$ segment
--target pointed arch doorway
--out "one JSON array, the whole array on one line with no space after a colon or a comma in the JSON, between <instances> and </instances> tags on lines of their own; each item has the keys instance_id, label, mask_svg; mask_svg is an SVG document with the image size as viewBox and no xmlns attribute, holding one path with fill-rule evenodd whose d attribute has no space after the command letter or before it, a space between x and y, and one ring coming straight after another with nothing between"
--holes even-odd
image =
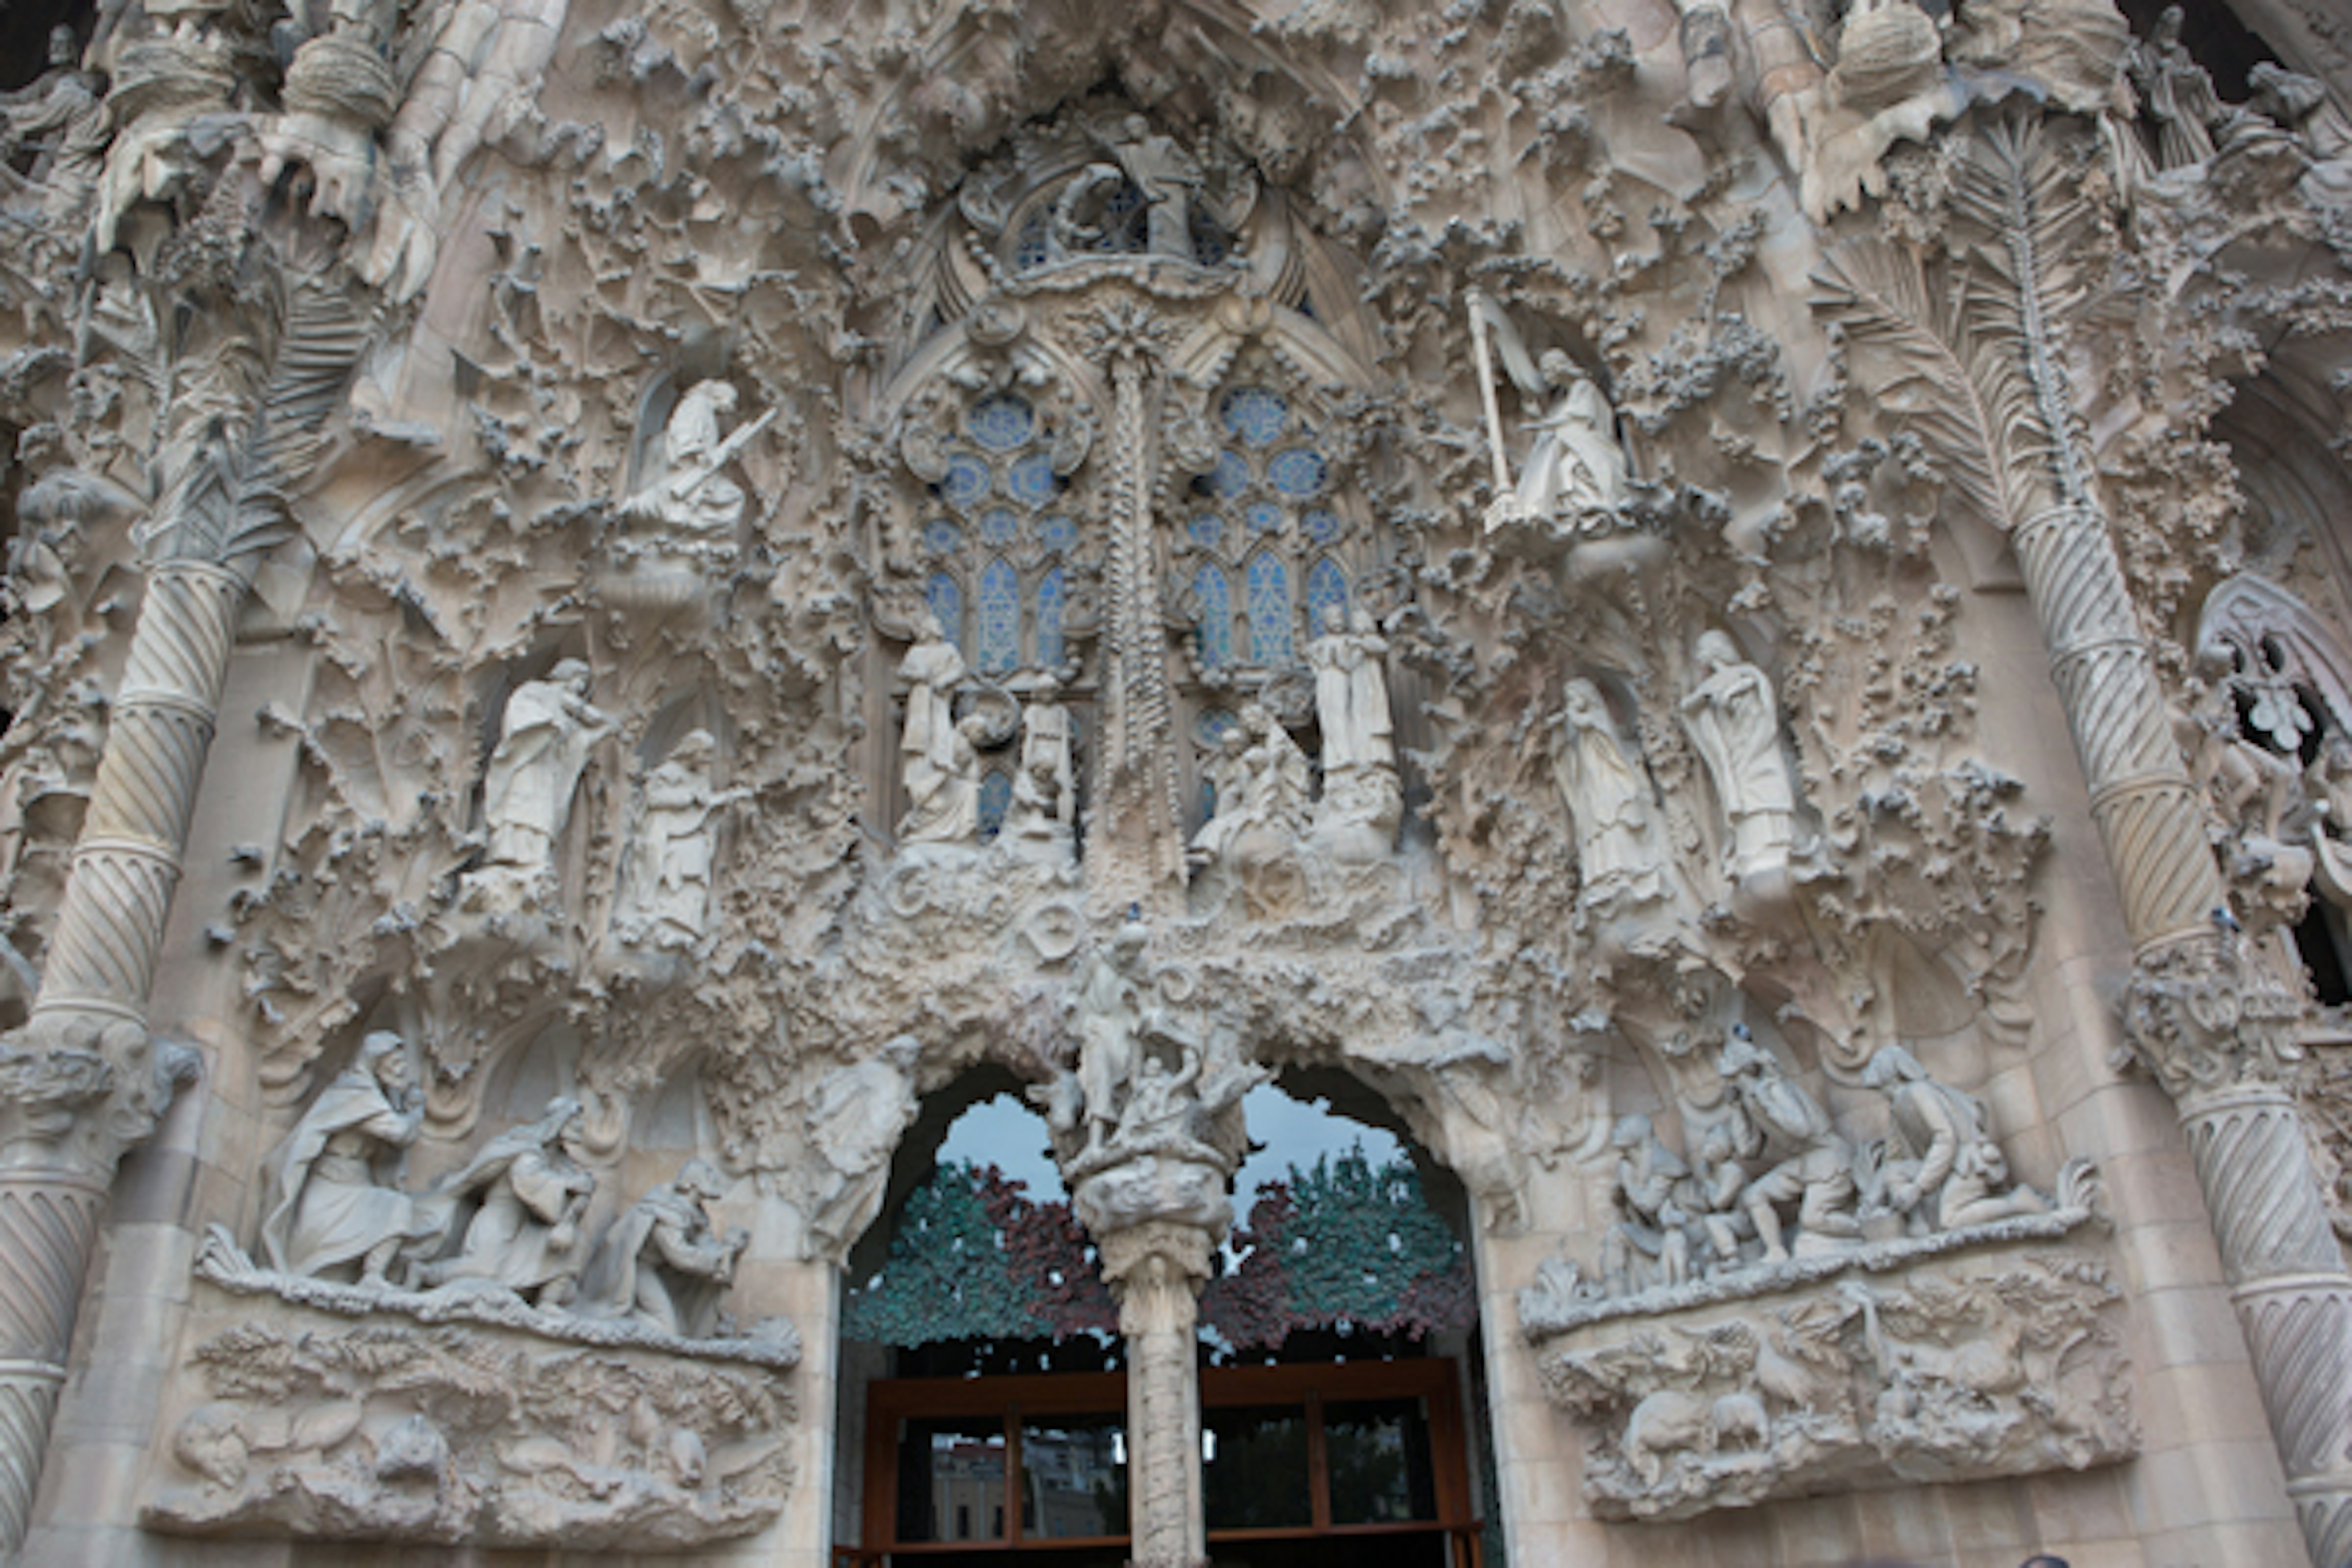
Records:
<instances>
[{"instance_id":1,"label":"pointed arch doorway","mask_svg":"<svg viewBox=\"0 0 2352 1568\"><path fill-rule=\"evenodd\" d=\"M1239 1186L1249 1205L1203 1300L1200 1371L1203 1502L1210 1563L1220 1568L1336 1568L1377 1557L1395 1568L1460 1568L1484 1561L1464 1355L1473 1295L1464 1249L1424 1196L1413 1160L1391 1137L1266 1090L1290 1112L1283 1153L1260 1156ZM1090 1253L1045 1165L1015 1152L1027 1113L1007 1097L978 1107L952 1129L927 1178L893 1211L889 1258L852 1295L844 1333L896 1339L877 1375L846 1396L859 1402L859 1498L835 1563L936 1567L1015 1563L1113 1568L1129 1562L1129 1384ZM1012 1152L1018 1177L981 1158Z\"/></svg>"}]
</instances>

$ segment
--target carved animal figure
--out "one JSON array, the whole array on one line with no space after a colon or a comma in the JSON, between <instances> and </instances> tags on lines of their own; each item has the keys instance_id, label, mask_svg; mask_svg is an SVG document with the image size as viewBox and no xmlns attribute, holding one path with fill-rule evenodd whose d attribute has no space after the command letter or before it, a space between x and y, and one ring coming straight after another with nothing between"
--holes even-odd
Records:
<instances>
[{"instance_id":1,"label":"carved animal figure","mask_svg":"<svg viewBox=\"0 0 2352 1568\"><path fill-rule=\"evenodd\" d=\"M1710 1408L1710 1418L1715 1446L1719 1447L1736 1436L1746 1439L1760 1449L1769 1444L1770 1430L1769 1417L1761 1400L1752 1394L1734 1393L1717 1397Z\"/></svg>"},{"instance_id":2,"label":"carved animal figure","mask_svg":"<svg viewBox=\"0 0 2352 1568\"><path fill-rule=\"evenodd\" d=\"M1666 1458L1677 1451L1704 1452L1713 1448L1716 1437L1713 1404L1701 1396L1677 1390L1660 1390L1644 1396L1630 1413L1619 1447L1645 1487L1655 1487L1662 1478Z\"/></svg>"}]
</instances>

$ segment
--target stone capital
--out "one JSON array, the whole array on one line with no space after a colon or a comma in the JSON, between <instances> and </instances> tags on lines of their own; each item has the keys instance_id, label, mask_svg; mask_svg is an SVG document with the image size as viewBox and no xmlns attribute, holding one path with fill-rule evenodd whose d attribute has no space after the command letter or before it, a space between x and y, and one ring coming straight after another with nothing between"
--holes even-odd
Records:
<instances>
[{"instance_id":1,"label":"stone capital","mask_svg":"<svg viewBox=\"0 0 2352 1568\"><path fill-rule=\"evenodd\" d=\"M2217 933L2140 953L2123 1001L2125 1033L2130 1056L2176 1100L2193 1093L2212 1093L2246 1082L2284 1086L2285 1071L2300 1054L2293 1033L2304 1003L2243 952L2243 940Z\"/></svg>"}]
</instances>

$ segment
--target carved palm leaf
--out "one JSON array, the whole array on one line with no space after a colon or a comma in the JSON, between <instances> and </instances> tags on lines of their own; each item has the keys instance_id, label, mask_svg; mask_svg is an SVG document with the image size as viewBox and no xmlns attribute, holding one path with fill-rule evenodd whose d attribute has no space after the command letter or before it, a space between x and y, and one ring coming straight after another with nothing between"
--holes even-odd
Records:
<instances>
[{"instance_id":1,"label":"carved palm leaf","mask_svg":"<svg viewBox=\"0 0 2352 1568\"><path fill-rule=\"evenodd\" d=\"M2013 358L1985 342L1971 321L1972 289L1965 278L1950 289L1934 289L1916 258L1878 240L1859 240L1832 251L1815 276L1815 311L1842 329L1882 409L1928 444L1940 463L1949 502L1997 531L2006 532L2027 517L2038 500L2028 479L2049 456L2049 430Z\"/></svg>"},{"instance_id":2,"label":"carved palm leaf","mask_svg":"<svg viewBox=\"0 0 2352 1568\"><path fill-rule=\"evenodd\" d=\"M251 420L241 432L225 429L197 450L155 516L155 526L144 541L157 557L194 558L226 563L268 549L284 539L293 527L288 493L310 472L321 450L323 426L344 400L345 388L366 343L366 322L347 285L306 275L287 289L274 353Z\"/></svg>"}]
</instances>

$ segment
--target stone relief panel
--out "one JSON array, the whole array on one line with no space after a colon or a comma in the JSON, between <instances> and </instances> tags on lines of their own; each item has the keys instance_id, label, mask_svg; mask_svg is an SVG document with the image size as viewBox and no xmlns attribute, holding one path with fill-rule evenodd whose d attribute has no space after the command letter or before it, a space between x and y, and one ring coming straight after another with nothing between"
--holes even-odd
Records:
<instances>
[{"instance_id":1,"label":"stone relief panel","mask_svg":"<svg viewBox=\"0 0 2352 1568\"><path fill-rule=\"evenodd\" d=\"M1867 1258L1827 1289L1733 1293L1727 1300L1577 1322L1538 1288L1522 1300L1522 1326L1535 1342L1549 1397L1594 1432L1584 1466L1583 1496L1602 1518L1672 1520L1782 1497L2087 1468L2128 1458L2139 1446L2116 1321L2121 1293L2104 1267L2086 1258L2011 1240L1945 1266L1908 1260L1891 1251Z\"/></svg>"}]
</instances>

